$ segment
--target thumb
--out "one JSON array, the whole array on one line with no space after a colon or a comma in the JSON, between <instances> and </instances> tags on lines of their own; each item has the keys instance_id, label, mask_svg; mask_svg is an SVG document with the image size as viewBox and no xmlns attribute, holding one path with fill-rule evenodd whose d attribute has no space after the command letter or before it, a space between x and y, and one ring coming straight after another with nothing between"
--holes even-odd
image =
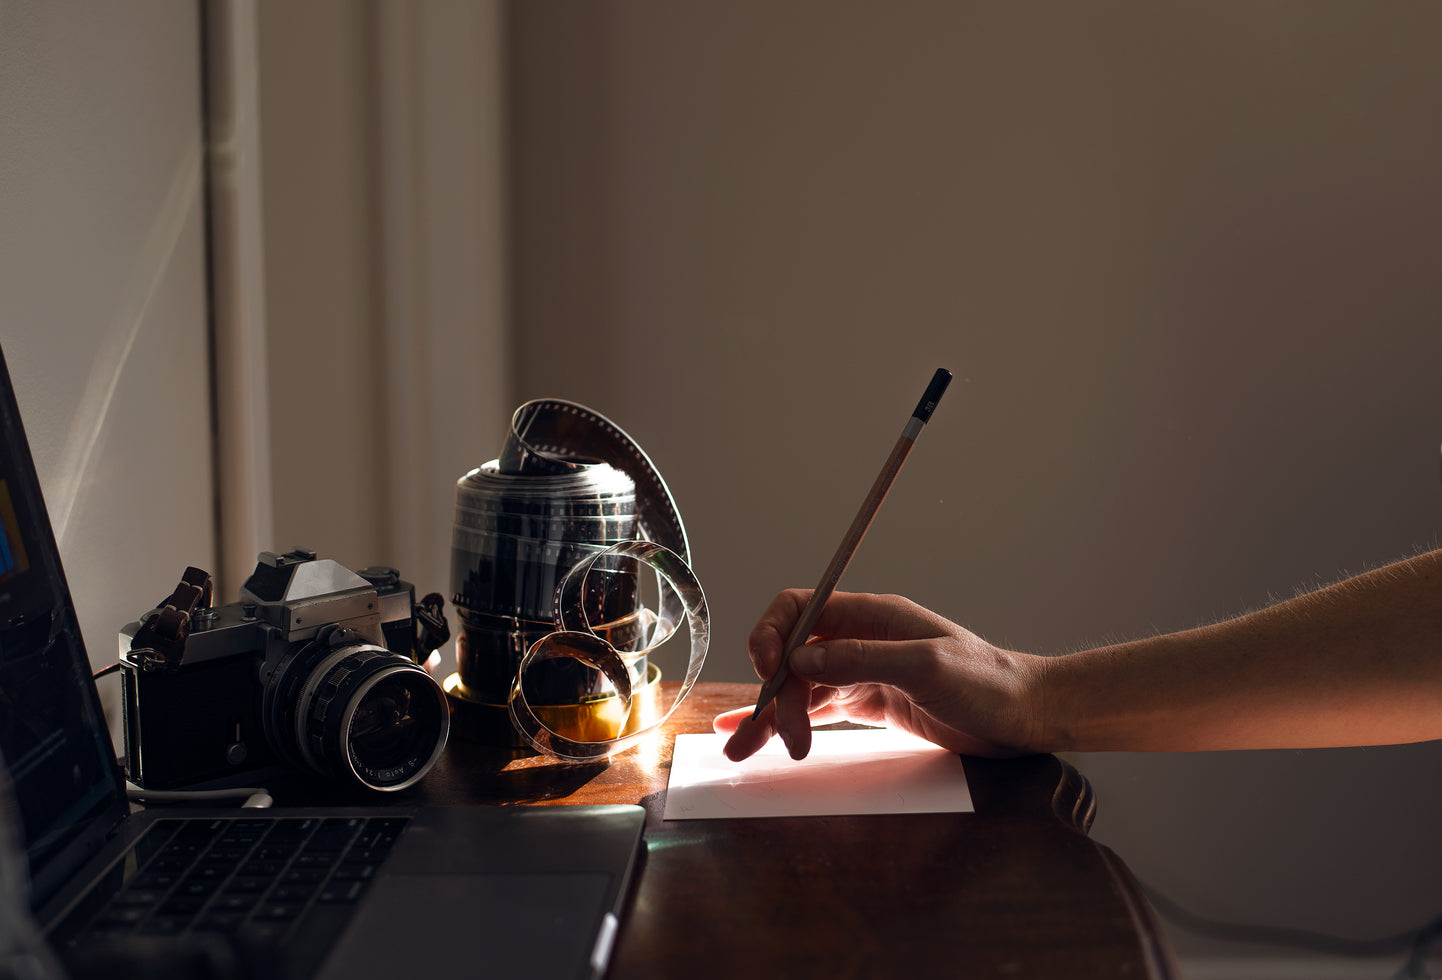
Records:
<instances>
[{"instance_id":1,"label":"thumb","mask_svg":"<svg viewBox=\"0 0 1442 980\"><path fill-rule=\"evenodd\" d=\"M916 688L927 665L932 662L925 644L912 641L880 641L849 639L833 639L808 643L796 649L791 656L790 669L807 680L827 687L839 687L867 683L889 685L905 692Z\"/></svg>"}]
</instances>

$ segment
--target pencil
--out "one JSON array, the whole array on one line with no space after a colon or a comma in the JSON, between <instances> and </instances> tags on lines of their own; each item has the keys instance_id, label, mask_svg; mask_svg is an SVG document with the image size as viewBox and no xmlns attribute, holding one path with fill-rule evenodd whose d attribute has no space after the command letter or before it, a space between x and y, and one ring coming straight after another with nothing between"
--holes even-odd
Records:
<instances>
[{"instance_id":1,"label":"pencil","mask_svg":"<svg viewBox=\"0 0 1442 980\"><path fill-rule=\"evenodd\" d=\"M753 720L773 700L789 673L789 663L793 651L809 639L813 626L839 582L923 428L953 376L950 371L938 367L891 452L785 644L777 670L764 684L752 716Z\"/></svg>"}]
</instances>

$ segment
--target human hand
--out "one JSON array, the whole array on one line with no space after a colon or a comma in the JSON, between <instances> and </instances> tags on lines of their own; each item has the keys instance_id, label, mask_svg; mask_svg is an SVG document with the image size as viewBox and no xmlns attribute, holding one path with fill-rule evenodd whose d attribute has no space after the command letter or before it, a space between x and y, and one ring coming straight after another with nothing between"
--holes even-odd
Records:
<instances>
[{"instance_id":1,"label":"human hand","mask_svg":"<svg viewBox=\"0 0 1442 980\"><path fill-rule=\"evenodd\" d=\"M1047 658L1003 651L933 612L899 596L833 593L812 631L818 638L793 651L789 675L776 697L753 721L751 707L719 714L712 723L717 733L730 735L724 751L733 762L749 757L779 732L792 758L803 759L810 750L812 726L844 721L900 728L962 754L993 756L1013 755L1035 750L1041 727L1042 686ZM779 666L783 646L811 594L807 590L788 590L777 595L750 634L749 653L760 677L769 678Z\"/></svg>"}]
</instances>

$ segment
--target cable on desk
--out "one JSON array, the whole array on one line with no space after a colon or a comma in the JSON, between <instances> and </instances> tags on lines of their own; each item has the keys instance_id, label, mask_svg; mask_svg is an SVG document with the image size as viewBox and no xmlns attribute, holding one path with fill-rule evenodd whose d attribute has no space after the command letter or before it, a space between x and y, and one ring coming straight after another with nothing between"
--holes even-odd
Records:
<instances>
[{"instance_id":1,"label":"cable on desk","mask_svg":"<svg viewBox=\"0 0 1442 980\"><path fill-rule=\"evenodd\" d=\"M127 797L133 801L143 803L197 803L222 802L239 798L245 800L240 805L244 808L267 808L273 805L273 799L264 787L240 787L228 789L197 791L163 791L149 790L127 781Z\"/></svg>"}]
</instances>

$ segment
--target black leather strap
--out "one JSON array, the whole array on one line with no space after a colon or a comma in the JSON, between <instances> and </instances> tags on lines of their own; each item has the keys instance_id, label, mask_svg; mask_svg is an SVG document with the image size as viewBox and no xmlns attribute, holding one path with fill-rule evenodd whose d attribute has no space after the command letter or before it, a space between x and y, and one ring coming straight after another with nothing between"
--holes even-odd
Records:
<instances>
[{"instance_id":1,"label":"black leather strap","mask_svg":"<svg viewBox=\"0 0 1442 980\"><path fill-rule=\"evenodd\" d=\"M191 629L192 616L197 609L208 608L212 603L213 583L210 574L193 566L187 568L172 594L142 618L140 627L131 641L131 652L142 655L137 658L143 666L160 666L162 662L167 669L174 669L180 666Z\"/></svg>"}]
</instances>

